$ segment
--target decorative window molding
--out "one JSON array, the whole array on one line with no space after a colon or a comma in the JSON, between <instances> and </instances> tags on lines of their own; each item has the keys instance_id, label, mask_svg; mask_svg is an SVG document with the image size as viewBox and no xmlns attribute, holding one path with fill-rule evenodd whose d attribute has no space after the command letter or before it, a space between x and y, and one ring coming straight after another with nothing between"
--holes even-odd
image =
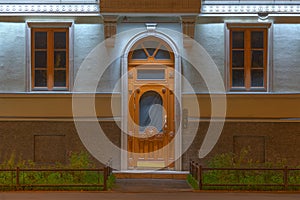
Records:
<instances>
[{"instance_id":1,"label":"decorative window molding","mask_svg":"<svg viewBox=\"0 0 300 200\"><path fill-rule=\"evenodd\" d=\"M226 23L225 34L226 32L225 41L226 54L225 67L226 67L225 74L225 79L227 91L232 92L269 92L272 87L272 29L271 23Z\"/></svg>"},{"instance_id":2,"label":"decorative window molding","mask_svg":"<svg viewBox=\"0 0 300 200\"><path fill-rule=\"evenodd\" d=\"M72 87L71 83L73 82L73 32L73 22L30 22L25 23L27 24L27 68L27 91L31 92L52 91L70 91Z\"/></svg>"}]
</instances>

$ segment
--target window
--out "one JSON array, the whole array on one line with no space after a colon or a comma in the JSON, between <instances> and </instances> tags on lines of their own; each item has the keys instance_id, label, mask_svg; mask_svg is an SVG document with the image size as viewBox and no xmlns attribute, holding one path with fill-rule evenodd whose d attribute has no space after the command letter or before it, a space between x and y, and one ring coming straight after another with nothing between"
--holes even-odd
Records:
<instances>
[{"instance_id":1,"label":"window","mask_svg":"<svg viewBox=\"0 0 300 200\"><path fill-rule=\"evenodd\" d=\"M31 31L31 84L33 90L45 90L49 91L56 90L67 90L69 87L69 28L32 28Z\"/></svg>"},{"instance_id":2,"label":"window","mask_svg":"<svg viewBox=\"0 0 300 200\"><path fill-rule=\"evenodd\" d=\"M230 83L230 90L256 91L267 91L267 77L268 55L268 28L257 28L253 27L249 28L235 27L230 27L230 37L229 42L230 50L229 54L230 66L230 71L229 75Z\"/></svg>"},{"instance_id":3,"label":"window","mask_svg":"<svg viewBox=\"0 0 300 200\"><path fill-rule=\"evenodd\" d=\"M138 69L137 72L137 79L140 80L165 80L165 69Z\"/></svg>"},{"instance_id":4,"label":"window","mask_svg":"<svg viewBox=\"0 0 300 200\"><path fill-rule=\"evenodd\" d=\"M152 126L156 128L158 132L162 132L163 123L162 125L163 119L163 106L162 108L163 102L162 97L156 92L152 91L148 91L142 95L139 105L139 119L140 131L143 132L148 126Z\"/></svg>"}]
</instances>

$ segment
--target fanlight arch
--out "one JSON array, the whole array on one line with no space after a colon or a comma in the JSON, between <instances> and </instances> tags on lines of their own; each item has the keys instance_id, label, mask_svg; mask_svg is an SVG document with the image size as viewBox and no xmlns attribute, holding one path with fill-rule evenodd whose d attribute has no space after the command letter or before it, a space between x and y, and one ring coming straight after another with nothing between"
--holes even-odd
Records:
<instances>
[{"instance_id":1,"label":"fanlight arch","mask_svg":"<svg viewBox=\"0 0 300 200\"><path fill-rule=\"evenodd\" d=\"M144 38L137 42L131 49L128 55L128 64L131 65L155 63L159 64L172 65L174 64L174 54L170 46L164 41L158 38L151 36Z\"/></svg>"}]
</instances>

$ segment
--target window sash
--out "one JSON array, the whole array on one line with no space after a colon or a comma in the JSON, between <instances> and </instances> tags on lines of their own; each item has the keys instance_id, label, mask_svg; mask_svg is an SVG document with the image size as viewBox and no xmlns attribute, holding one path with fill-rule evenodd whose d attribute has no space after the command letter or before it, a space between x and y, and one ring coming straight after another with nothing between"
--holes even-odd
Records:
<instances>
[{"instance_id":1,"label":"window sash","mask_svg":"<svg viewBox=\"0 0 300 200\"><path fill-rule=\"evenodd\" d=\"M256 91L254 90L263 91L267 91L267 76L268 54L268 28L231 28L230 31L230 66L230 88L233 92L234 90L249 91ZM260 31L263 35L263 42L261 41L264 44L261 46L254 46L253 38L251 38L251 34L255 33L259 33ZM236 33L243 33L244 35L243 41L244 43L243 45L239 44L234 44L234 41L238 41L238 38L233 38ZM244 55L243 59L240 60L235 57L233 57L239 55ZM255 59L256 63L254 64L253 58ZM239 66L242 62L243 66ZM262 58L260 57L262 53ZM262 79L260 78L262 75Z\"/></svg>"},{"instance_id":2,"label":"window sash","mask_svg":"<svg viewBox=\"0 0 300 200\"><path fill-rule=\"evenodd\" d=\"M45 90L49 91L56 90L68 90L69 86L69 28L32 28L31 35L31 88L34 90ZM44 38L47 47L41 48L40 49L36 43L36 33L46 33L48 37ZM37 52L44 52L46 60L46 65L41 68L36 65L36 61ZM65 38L63 38L64 42L63 46L55 45L55 39L57 39L56 35L59 35L59 33L65 33ZM43 84L37 84L38 78L36 73L41 73L41 76L46 76L41 78L47 80L42 80ZM43 71L43 73L40 72Z\"/></svg>"}]
</instances>

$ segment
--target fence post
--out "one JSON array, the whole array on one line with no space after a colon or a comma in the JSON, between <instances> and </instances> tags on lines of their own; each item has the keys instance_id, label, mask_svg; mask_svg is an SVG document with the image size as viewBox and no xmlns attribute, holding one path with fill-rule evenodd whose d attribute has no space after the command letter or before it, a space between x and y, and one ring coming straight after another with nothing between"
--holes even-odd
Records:
<instances>
[{"instance_id":1,"label":"fence post","mask_svg":"<svg viewBox=\"0 0 300 200\"><path fill-rule=\"evenodd\" d=\"M194 177L193 172L193 162L191 160L190 165L190 173L192 177Z\"/></svg>"},{"instance_id":2,"label":"fence post","mask_svg":"<svg viewBox=\"0 0 300 200\"><path fill-rule=\"evenodd\" d=\"M197 176L199 188L199 190L202 190L203 189L202 174L202 165L198 165L197 168L198 168L197 173L198 171Z\"/></svg>"},{"instance_id":3,"label":"fence post","mask_svg":"<svg viewBox=\"0 0 300 200\"><path fill-rule=\"evenodd\" d=\"M284 171L284 189L287 190L288 188L288 166L285 166Z\"/></svg>"},{"instance_id":4,"label":"fence post","mask_svg":"<svg viewBox=\"0 0 300 200\"><path fill-rule=\"evenodd\" d=\"M18 166L16 169L16 188L18 191L20 184L20 169Z\"/></svg>"},{"instance_id":5,"label":"fence post","mask_svg":"<svg viewBox=\"0 0 300 200\"><path fill-rule=\"evenodd\" d=\"M107 186L108 172L108 168L109 167L105 166L103 174L103 186L104 184L103 189L105 191L107 191Z\"/></svg>"}]
</instances>

